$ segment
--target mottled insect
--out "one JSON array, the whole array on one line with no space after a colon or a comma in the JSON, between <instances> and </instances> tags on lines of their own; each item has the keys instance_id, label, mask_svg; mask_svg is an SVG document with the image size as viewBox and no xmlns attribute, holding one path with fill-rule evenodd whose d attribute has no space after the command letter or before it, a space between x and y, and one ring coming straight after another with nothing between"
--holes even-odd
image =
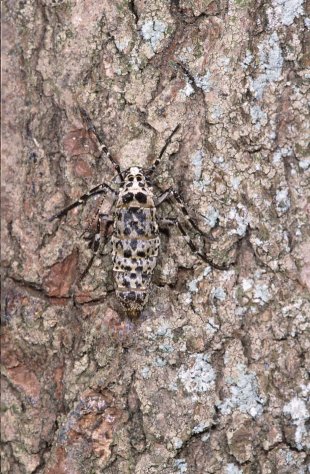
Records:
<instances>
[{"instance_id":1,"label":"mottled insect","mask_svg":"<svg viewBox=\"0 0 310 474\"><path fill-rule=\"evenodd\" d=\"M111 239L112 245L113 270L116 293L129 318L137 318L147 302L151 280L156 264L160 244L158 220L156 214L156 208L166 201L174 202L184 215L192 227L201 232L197 225L190 217L178 193L172 188L162 192L158 197L154 193L150 179L160 162L173 136L178 131L179 125L174 129L163 148L151 167L145 170L137 166L133 166L123 172L111 155L85 111L81 108L81 113L89 131L95 135L100 143L101 153L106 155L113 165L119 178L118 189L114 189L112 184L101 183L82 196L77 200L50 218L52 220L64 216L72 209L83 204L90 198L99 194L113 193L114 199L110 214L103 214L98 211L96 219L96 232L91 241L93 255L81 278L87 273L99 248L102 233L106 238L108 229L113 224L113 230ZM185 238L192 251L199 255L202 259L217 268L225 268L213 264L206 255L200 253L195 245L187 235L184 228L177 219L166 219L164 223L176 225Z\"/></svg>"}]
</instances>

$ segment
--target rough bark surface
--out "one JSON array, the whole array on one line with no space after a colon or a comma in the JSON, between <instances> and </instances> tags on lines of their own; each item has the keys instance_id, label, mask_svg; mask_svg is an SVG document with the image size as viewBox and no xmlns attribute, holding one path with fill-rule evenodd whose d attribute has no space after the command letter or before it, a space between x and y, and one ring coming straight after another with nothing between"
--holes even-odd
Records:
<instances>
[{"instance_id":1,"label":"rough bark surface","mask_svg":"<svg viewBox=\"0 0 310 474\"><path fill-rule=\"evenodd\" d=\"M307 472L309 406L307 318L310 312L309 161L307 154L307 79L309 75L309 20L303 0L84 0L27 0L3 2L3 78L2 265L4 269L2 351L2 473L86 474L91 473L150 473L299 474ZM99 156L97 143L81 119L78 107L85 107L121 166L150 165L177 124L181 125L167 151L153 183L163 189L174 185L201 227L215 238L210 242L190 231L191 237L218 264L230 267L225 271L215 269L194 256L175 227L162 236L161 252L149 301L139 322L131 325L122 314L112 290L110 247L106 246L81 284L76 283L91 254L81 235L101 198L73 211L64 220L49 222L48 217L101 181L109 182L115 174L106 158ZM163 216L175 214L169 204L161 210Z\"/></svg>"}]
</instances>

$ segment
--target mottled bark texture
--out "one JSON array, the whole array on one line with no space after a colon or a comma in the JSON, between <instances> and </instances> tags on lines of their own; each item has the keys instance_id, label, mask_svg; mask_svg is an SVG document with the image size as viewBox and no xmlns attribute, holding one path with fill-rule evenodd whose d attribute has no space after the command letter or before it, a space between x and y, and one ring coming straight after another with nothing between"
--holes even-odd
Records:
<instances>
[{"instance_id":1,"label":"mottled bark texture","mask_svg":"<svg viewBox=\"0 0 310 474\"><path fill-rule=\"evenodd\" d=\"M309 73L307 4L301 0L62 0L6 0L3 4L3 185L2 264L4 268L2 354L2 473L86 474L91 473L175 473L274 474L306 473L309 419L307 369L309 347L306 322L310 312L309 161L307 157L307 80ZM151 164L177 123L181 126L167 149L154 181L162 190L174 185L203 230L215 238L211 242L188 229L193 241L219 265L228 265L228 270L214 269L192 253L175 226L162 235L161 251L148 304L140 320L134 325L125 320L112 289L110 246L105 247L82 282L76 283L92 254L81 236L102 198L74 210L61 220L49 222L48 217L101 181L110 182L115 174L107 159L99 155L97 142L83 122L78 107L84 108L104 135L106 143L122 167ZM179 215L168 202L160 212L162 217Z\"/></svg>"}]
</instances>

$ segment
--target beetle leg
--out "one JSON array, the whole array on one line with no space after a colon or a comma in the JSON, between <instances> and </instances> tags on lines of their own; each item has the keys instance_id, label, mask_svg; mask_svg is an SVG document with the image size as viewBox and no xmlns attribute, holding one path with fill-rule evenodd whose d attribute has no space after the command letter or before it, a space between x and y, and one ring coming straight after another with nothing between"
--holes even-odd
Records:
<instances>
[{"instance_id":1,"label":"beetle leg","mask_svg":"<svg viewBox=\"0 0 310 474\"><path fill-rule=\"evenodd\" d=\"M88 199L94 196L101 194L106 194L108 190L109 191L115 194L117 194L115 190L112 187L105 183L102 183L96 186L86 193L80 196L78 200L75 201L60 211L49 218L49 221L53 221L55 219L60 218L64 216L71 210L81 205L85 204Z\"/></svg>"},{"instance_id":2,"label":"beetle leg","mask_svg":"<svg viewBox=\"0 0 310 474\"><path fill-rule=\"evenodd\" d=\"M182 199L178 193L173 188L169 188L169 189L165 191L157 198L156 202L156 206L160 206L163 202L168 201L175 205L182 213L187 221L197 232L213 241L215 240L204 233L190 216L186 208ZM212 261L210 257L204 253L200 252L196 245L187 233L185 229L178 219L174 218L175 219L166 219L162 220L168 225L176 225L183 236L187 244L190 248L193 253L200 257L203 261L207 263L211 266L216 269L223 270L228 270L232 264L228 265L220 265L216 264Z\"/></svg>"}]
</instances>

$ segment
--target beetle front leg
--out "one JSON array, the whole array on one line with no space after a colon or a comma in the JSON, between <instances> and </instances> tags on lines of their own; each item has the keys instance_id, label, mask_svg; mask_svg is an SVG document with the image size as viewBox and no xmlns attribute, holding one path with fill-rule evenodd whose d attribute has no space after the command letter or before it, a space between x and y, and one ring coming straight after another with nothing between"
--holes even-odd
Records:
<instances>
[{"instance_id":1,"label":"beetle front leg","mask_svg":"<svg viewBox=\"0 0 310 474\"><path fill-rule=\"evenodd\" d=\"M190 215L186 208L185 204L183 200L177 191L172 188L170 188L164 192L156 199L155 206L157 207L163 203L163 202L168 201L175 205L182 213L191 226L199 233L209 240L214 241L215 239L201 230L193 219Z\"/></svg>"},{"instance_id":2,"label":"beetle front leg","mask_svg":"<svg viewBox=\"0 0 310 474\"><path fill-rule=\"evenodd\" d=\"M101 194L105 194L109 191L115 194L117 194L115 190L112 187L105 183L101 183L93 188L88 192L82 195L75 201L60 211L49 218L48 220L51 221L64 216L71 210L81 205L85 204L88 199L97 195Z\"/></svg>"}]
</instances>

